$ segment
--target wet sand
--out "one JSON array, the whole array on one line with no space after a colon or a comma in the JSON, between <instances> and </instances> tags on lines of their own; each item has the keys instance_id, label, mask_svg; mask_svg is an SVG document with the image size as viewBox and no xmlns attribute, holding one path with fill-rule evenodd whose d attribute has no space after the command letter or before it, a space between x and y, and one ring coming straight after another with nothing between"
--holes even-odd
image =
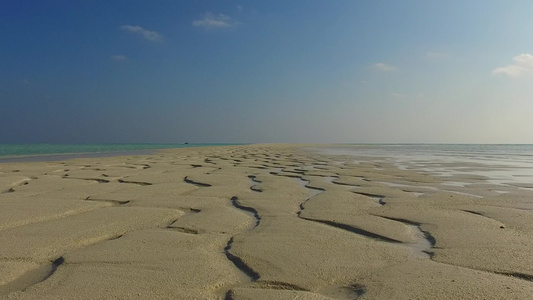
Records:
<instances>
[{"instance_id":1,"label":"wet sand","mask_svg":"<svg viewBox=\"0 0 533 300\"><path fill-rule=\"evenodd\" d=\"M0 169L0 298L11 299L533 299L533 191L524 188L494 184L484 176L442 177L399 167L387 160L346 156L320 154L306 145L245 145L166 150L148 155L74 159L65 161L2 163Z\"/></svg>"}]
</instances>

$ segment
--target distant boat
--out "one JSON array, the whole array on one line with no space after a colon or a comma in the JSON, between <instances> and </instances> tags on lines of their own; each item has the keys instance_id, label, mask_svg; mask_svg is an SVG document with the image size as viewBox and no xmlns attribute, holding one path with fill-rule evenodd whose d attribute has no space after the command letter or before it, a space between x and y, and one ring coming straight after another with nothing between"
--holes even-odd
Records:
<instances>
[{"instance_id":1,"label":"distant boat","mask_svg":"<svg viewBox=\"0 0 533 300\"><path fill-rule=\"evenodd\" d=\"M190 144L187 142L183 143L186 144Z\"/></svg>"}]
</instances>

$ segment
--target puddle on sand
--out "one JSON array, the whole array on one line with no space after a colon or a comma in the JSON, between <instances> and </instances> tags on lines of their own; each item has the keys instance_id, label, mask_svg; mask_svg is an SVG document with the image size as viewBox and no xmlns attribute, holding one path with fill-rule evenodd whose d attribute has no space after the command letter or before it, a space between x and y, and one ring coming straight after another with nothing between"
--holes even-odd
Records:
<instances>
[{"instance_id":1,"label":"puddle on sand","mask_svg":"<svg viewBox=\"0 0 533 300\"><path fill-rule=\"evenodd\" d=\"M324 177L324 181L328 182L329 183L334 183L332 182L336 179L338 179L338 177L328 176L329 177Z\"/></svg>"},{"instance_id":2,"label":"puddle on sand","mask_svg":"<svg viewBox=\"0 0 533 300\"><path fill-rule=\"evenodd\" d=\"M432 246L431 242L427 239L425 234L421 230L418 226L414 225L407 225L412 229L416 236L416 241L413 243L403 244L411 250L414 257L423 259L427 259L431 258L430 254Z\"/></svg>"},{"instance_id":3,"label":"puddle on sand","mask_svg":"<svg viewBox=\"0 0 533 300\"><path fill-rule=\"evenodd\" d=\"M495 190L493 191L499 194L507 194L511 192L509 191L505 191Z\"/></svg>"},{"instance_id":4,"label":"puddle on sand","mask_svg":"<svg viewBox=\"0 0 533 300\"><path fill-rule=\"evenodd\" d=\"M453 181L447 181L440 184L443 185L448 186L461 187L466 187L471 184L469 183Z\"/></svg>"},{"instance_id":5,"label":"puddle on sand","mask_svg":"<svg viewBox=\"0 0 533 300\"><path fill-rule=\"evenodd\" d=\"M338 177L330 176L326 177L324 177L324 181L328 182L329 183L334 184L337 186L342 186L347 189L349 190L354 189L360 188L359 186L347 184L338 183L332 182L335 181L337 178L338 180Z\"/></svg>"},{"instance_id":6,"label":"puddle on sand","mask_svg":"<svg viewBox=\"0 0 533 300\"><path fill-rule=\"evenodd\" d=\"M427 186L413 186L409 185L401 184L386 182L380 182L382 181L376 183L380 183L386 185L390 187L400 188L416 188L425 189L433 191L440 191L458 194L461 195L479 198L484 198L483 196L470 193L463 192L442 188L440 189L435 187Z\"/></svg>"}]
</instances>

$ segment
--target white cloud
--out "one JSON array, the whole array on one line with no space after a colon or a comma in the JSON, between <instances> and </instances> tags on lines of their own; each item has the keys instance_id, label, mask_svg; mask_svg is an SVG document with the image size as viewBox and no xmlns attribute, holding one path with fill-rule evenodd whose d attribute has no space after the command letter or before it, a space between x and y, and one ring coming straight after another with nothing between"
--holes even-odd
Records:
<instances>
[{"instance_id":1,"label":"white cloud","mask_svg":"<svg viewBox=\"0 0 533 300\"><path fill-rule=\"evenodd\" d=\"M112 60L117 61L126 61L127 59L127 57L123 55L112 55L111 58Z\"/></svg>"},{"instance_id":2,"label":"white cloud","mask_svg":"<svg viewBox=\"0 0 533 300\"><path fill-rule=\"evenodd\" d=\"M397 69L393 66L385 63L379 62L380 63L376 63L372 66L377 70L387 72L396 70Z\"/></svg>"},{"instance_id":3,"label":"white cloud","mask_svg":"<svg viewBox=\"0 0 533 300\"><path fill-rule=\"evenodd\" d=\"M492 74L503 74L512 77L518 77L527 73L533 71L533 55L525 53L514 57L513 59L514 63L504 67L497 68L492 70Z\"/></svg>"},{"instance_id":4,"label":"white cloud","mask_svg":"<svg viewBox=\"0 0 533 300\"><path fill-rule=\"evenodd\" d=\"M201 19L193 21L193 26L202 27L209 29L214 28L225 28L234 26L238 24L237 22L232 21L230 17L226 15L222 14L215 15L209 12L206 12Z\"/></svg>"},{"instance_id":5,"label":"white cloud","mask_svg":"<svg viewBox=\"0 0 533 300\"><path fill-rule=\"evenodd\" d=\"M124 25L123 25L119 27L121 30L140 35L146 40L154 42L161 41L163 37L162 35L154 31L151 31L147 30L140 26Z\"/></svg>"}]
</instances>

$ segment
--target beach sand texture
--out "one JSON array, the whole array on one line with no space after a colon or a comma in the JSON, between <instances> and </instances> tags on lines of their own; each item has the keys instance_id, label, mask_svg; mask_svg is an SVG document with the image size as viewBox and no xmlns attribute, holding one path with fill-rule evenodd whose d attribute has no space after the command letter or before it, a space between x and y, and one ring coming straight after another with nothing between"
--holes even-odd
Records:
<instances>
[{"instance_id":1,"label":"beach sand texture","mask_svg":"<svg viewBox=\"0 0 533 300\"><path fill-rule=\"evenodd\" d=\"M76 159L60 162L0 163L0 298L11 299L396 299L533 299L533 191L508 187L504 194L501 187L483 182L483 178L462 178L471 181L473 188L454 186L442 190L443 178L400 169L391 163L360 159L356 164L353 157L318 154L302 146L273 144L176 149L140 156Z\"/></svg>"}]
</instances>

